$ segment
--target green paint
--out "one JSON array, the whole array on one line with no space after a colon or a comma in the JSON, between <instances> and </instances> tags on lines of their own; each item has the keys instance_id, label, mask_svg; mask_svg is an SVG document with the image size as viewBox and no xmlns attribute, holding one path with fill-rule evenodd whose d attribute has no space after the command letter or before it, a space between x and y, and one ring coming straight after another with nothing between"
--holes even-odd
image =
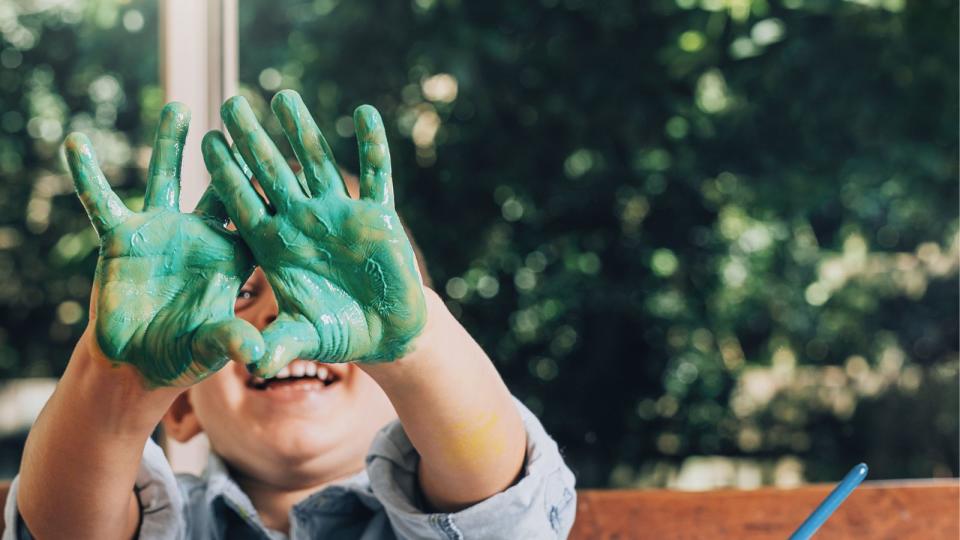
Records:
<instances>
[{"instance_id":1,"label":"green paint","mask_svg":"<svg viewBox=\"0 0 960 540\"><path fill-rule=\"evenodd\" d=\"M237 234L228 230L225 210L212 189L208 189L194 213L180 213L178 202L182 152L190 117L183 104L170 103L162 111L148 174L144 211L135 213L126 208L110 187L99 168L89 140L83 134L73 133L65 140L65 149L78 194L100 238L100 253L94 287L93 323L100 348L111 361L137 366L149 386L187 386L219 370L231 358L247 363L261 356L265 350L262 337L254 326L232 315L237 292L253 269L253 258Z\"/></svg>"},{"instance_id":2,"label":"green paint","mask_svg":"<svg viewBox=\"0 0 960 540\"><path fill-rule=\"evenodd\" d=\"M220 132L209 132L203 141L203 154L215 188L225 203L229 215L265 273L278 300L279 316L262 332L268 351L253 367L259 376L271 376L296 357L332 362L382 362L395 360L407 352L426 322L425 300L414 255L394 208L390 158L383 122L374 107L360 106L354 114L360 150L360 200L349 198L329 147L297 92L282 91L273 98L272 107L303 169L302 181L293 173L243 98L235 97L225 102L220 113L244 162L259 181L269 202L269 208L238 163Z\"/></svg>"}]
</instances>

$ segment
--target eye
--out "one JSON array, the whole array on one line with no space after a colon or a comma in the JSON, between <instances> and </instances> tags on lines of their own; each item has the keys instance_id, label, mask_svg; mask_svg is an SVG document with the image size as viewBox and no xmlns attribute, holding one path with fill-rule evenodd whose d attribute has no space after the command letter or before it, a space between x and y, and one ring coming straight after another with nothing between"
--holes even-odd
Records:
<instances>
[{"instance_id":1,"label":"eye","mask_svg":"<svg viewBox=\"0 0 960 540\"><path fill-rule=\"evenodd\" d=\"M253 301L256 295L256 290L248 288L242 288L238 293L235 302L235 311L241 310L249 306Z\"/></svg>"}]
</instances>

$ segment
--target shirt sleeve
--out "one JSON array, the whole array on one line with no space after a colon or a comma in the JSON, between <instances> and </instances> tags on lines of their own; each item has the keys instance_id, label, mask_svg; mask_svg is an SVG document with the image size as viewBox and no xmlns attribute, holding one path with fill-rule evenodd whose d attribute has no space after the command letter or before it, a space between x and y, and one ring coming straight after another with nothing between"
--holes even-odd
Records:
<instances>
[{"instance_id":1,"label":"shirt sleeve","mask_svg":"<svg viewBox=\"0 0 960 540\"><path fill-rule=\"evenodd\" d=\"M521 479L511 487L459 512L449 513L428 513L423 511L424 505L417 480L418 454L398 421L391 423L377 434L367 458L367 469L372 491L384 507L395 533L401 538L436 538L445 540L511 538L547 539L566 538L572 526L576 510L575 477L564 462L557 446L538 420L523 404L515 400L527 432L527 448L525 464Z\"/></svg>"},{"instance_id":2,"label":"shirt sleeve","mask_svg":"<svg viewBox=\"0 0 960 540\"><path fill-rule=\"evenodd\" d=\"M140 539L178 539L184 537L183 501L175 476L161 449L153 440L149 439L145 446L135 484L135 491L139 499L141 510ZM33 538L20 516L16 503L19 480L18 475L13 481L5 504L4 515L6 526L1 540L20 540Z\"/></svg>"}]
</instances>

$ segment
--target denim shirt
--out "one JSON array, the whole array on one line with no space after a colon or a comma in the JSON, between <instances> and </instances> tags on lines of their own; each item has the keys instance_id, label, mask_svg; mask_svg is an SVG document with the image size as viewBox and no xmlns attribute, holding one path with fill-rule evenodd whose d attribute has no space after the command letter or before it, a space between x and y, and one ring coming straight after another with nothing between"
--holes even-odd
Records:
<instances>
[{"instance_id":1,"label":"denim shirt","mask_svg":"<svg viewBox=\"0 0 960 540\"><path fill-rule=\"evenodd\" d=\"M518 482L504 491L463 510L452 513L430 513L423 511L424 505L417 481L418 455L398 420L388 424L376 436L367 457L365 470L338 484L325 487L295 505L291 510L289 535L265 528L249 498L231 478L223 462L213 454L202 477L174 474L160 447L148 440L142 458L135 489L141 505L142 519L139 539L295 539L319 538L342 539L432 538L445 540L482 538L497 539L520 538L529 539L566 538L573 524L576 508L573 474L564 463L556 445L533 414L517 401L527 434L527 450L524 470ZM18 479L14 479L8 496L4 514L7 525L1 540L31 538L19 515L16 505Z\"/></svg>"}]
</instances>

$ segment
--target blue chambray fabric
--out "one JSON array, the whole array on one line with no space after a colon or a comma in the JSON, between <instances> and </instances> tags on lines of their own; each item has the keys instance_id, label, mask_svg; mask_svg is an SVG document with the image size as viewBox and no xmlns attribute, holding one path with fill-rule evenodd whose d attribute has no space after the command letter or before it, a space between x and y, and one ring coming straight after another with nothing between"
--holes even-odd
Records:
<instances>
[{"instance_id":1,"label":"blue chambray fabric","mask_svg":"<svg viewBox=\"0 0 960 540\"><path fill-rule=\"evenodd\" d=\"M160 539L293 540L320 538L327 539L545 539L566 538L572 526L576 508L575 478L563 461L557 446L534 415L520 403L516 402L527 432L527 452L524 472L518 482L506 490L468 508L455 513L426 513L416 478L419 457L399 422L391 422L377 434L366 459L366 469L343 482L323 488L296 505L291 509L289 534L271 530L263 526L250 500L230 477L224 463L213 454L202 477L174 474L158 445L148 440L135 487L144 513L139 537L148 540ZM21 521L16 507L17 478L8 495L4 516L8 526L1 540L31 538Z\"/></svg>"}]
</instances>

